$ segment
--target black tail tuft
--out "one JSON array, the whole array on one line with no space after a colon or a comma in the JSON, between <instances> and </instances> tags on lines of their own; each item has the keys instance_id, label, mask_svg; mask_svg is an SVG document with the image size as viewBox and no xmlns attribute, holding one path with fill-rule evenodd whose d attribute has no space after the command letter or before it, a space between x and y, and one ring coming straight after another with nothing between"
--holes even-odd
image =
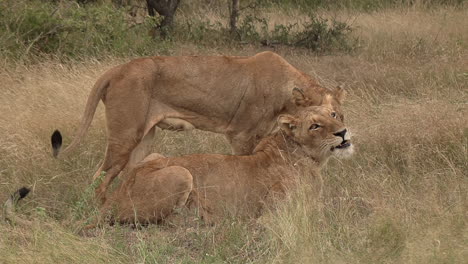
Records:
<instances>
[{"instance_id":1,"label":"black tail tuft","mask_svg":"<svg viewBox=\"0 0 468 264\"><path fill-rule=\"evenodd\" d=\"M60 131L56 130L55 130L51 137L51 142L53 150L53 156L56 157L57 157L58 154L62 145L62 137Z\"/></svg>"},{"instance_id":2,"label":"black tail tuft","mask_svg":"<svg viewBox=\"0 0 468 264\"><path fill-rule=\"evenodd\" d=\"M4 209L4 213L3 217L5 221L12 223L19 222L17 221L22 221L21 218L15 216L14 212L16 203L20 200L27 196L30 191L30 189L26 187L22 187L12 194L9 198L5 203L3 209Z\"/></svg>"},{"instance_id":3,"label":"black tail tuft","mask_svg":"<svg viewBox=\"0 0 468 264\"><path fill-rule=\"evenodd\" d=\"M16 191L16 193L18 196L18 200L20 200L27 196L30 191L30 189L26 187L24 187L20 188L20 189Z\"/></svg>"},{"instance_id":4,"label":"black tail tuft","mask_svg":"<svg viewBox=\"0 0 468 264\"><path fill-rule=\"evenodd\" d=\"M9 200L10 200L12 204L14 204L20 200L27 196L30 191L30 189L26 187L22 187L12 194Z\"/></svg>"}]
</instances>

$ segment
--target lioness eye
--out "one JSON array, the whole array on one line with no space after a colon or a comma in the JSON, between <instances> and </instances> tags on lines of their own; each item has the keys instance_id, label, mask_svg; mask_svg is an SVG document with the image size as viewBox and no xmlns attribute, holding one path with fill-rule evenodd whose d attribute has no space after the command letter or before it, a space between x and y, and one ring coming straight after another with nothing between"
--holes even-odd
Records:
<instances>
[{"instance_id":1,"label":"lioness eye","mask_svg":"<svg viewBox=\"0 0 468 264\"><path fill-rule=\"evenodd\" d=\"M336 112L332 112L331 115L333 118L337 118L337 116Z\"/></svg>"},{"instance_id":2,"label":"lioness eye","mask_svg":"<svg viewBox=\"0 0 468 264\"><path fill-rule=\"evenodd\" d=\"M321 127L319 126L321 125L316 124L312 124L309 129L310 130L315 130Z\"/></svg>"}]
</instances>

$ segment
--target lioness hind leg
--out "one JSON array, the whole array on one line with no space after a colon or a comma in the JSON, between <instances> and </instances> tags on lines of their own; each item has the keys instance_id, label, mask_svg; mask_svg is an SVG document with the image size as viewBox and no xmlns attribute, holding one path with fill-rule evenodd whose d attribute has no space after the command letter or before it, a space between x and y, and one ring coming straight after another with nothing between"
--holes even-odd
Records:
<instances>
[{"instance_id":1,"label":"lioness hind leg","mask_svg":"<svg viewBox=\"0 0 468 264\"><path fill-rule=\"evenodd\" d=\"M160 192L166 195L163 199L171 201L169 203L172 210L175 207L180 207L184 206L187 202L189 195L193 188L193 178L191 173L186 169L182 167L178 166L171 166L162 169L155 172L156 182L159 186Z\"/></svg>"},{"instance_id":2,"label":"lioness hind leg","mask_svg":"<svg viewBox=\"0 0 468 264\"><path fill-rule=\"evenodd\" d=\"M106 147L106 150L104 155L104 159L102 162L102 163L98 169L93 176L92 180L93 182L100 176L103 171L107 171L110 167L110 162L108 152L108 147Z\"/></svg>"},{"instance_id":3,"label":"lioness hind leg","mask_svg":"<svg viewBox=\"0 0 468 264\"><path fill-rule=\"evenodd\" d=\"M136 166L136 164L146 158L151 151L152 145L155 135L155 127L152 127L139 143L133 150L123 172L124 173L128 172Z\"/></svg>"},{"instance_id":4,"label":"lioness hind leg","mask_svg":"<svg viewBox=\"0 0 468 264\"><path fill-rule=\"evenodd\" d=\"M153 146L153 142L155 133L155 127L152 127L146 134L141 141L132 152L132 155L130 155L130 159L127 164L127 169L131 169L139 162L146 158L151 151L151 147Z\"/></svg>"},{"instance_id":5,"label":"lioness hind leg","mask_svg":"<svg viewBox=\"0 0 468 264\"><path fill-rule=\"evenodd\" d=\"M100 185L96 189L95 193L97 198L101 200L102 203L105 202L105 194L109 186L116 176L118 176L122 171L127 172L134 168L137 163L145 158L145 157L151 150L151 144L154 137L154 128L149 131L149 133L144 136L142 141L138 136L136 131L132 136L132 138L120 139L116 139L116 137L112 137L112 140L109 140L103 164L95 175L96 179L101 173L101 171L106 171L105 177Z\"/></svg>"},{"instance_id":6,"label":"lioness hind leg","mask_svg":"<svg viewBox=\"0 0 468 264\"><path fill-rule=\"evenodd\" d=\"M134 148L132 152L129 160L125 168L125 171L129 171L131 169L139 162L146 158L151 151L151 149L155 134L155 126L143 137L143 140ZM104 161L99 168L95 173L93 177L93 182L101 175L102 171L106 171L110 168L112 163L110 158L108 155L108 147L106 150ZM159 154L162 158L164 156Z\"/></svg>"},{"instance_id":7,"label":"lioness hind leg","mask_svg":"<svg viewBox=\"0 0 468 264\"><path fill-rule=\"evenodd\" d=\"M165 156L161 154L157 153L153 153L145 157L142 161L142 162L146 162L157 159L164 158L165 158Z\"/></svg>"},{"instance_id":8,"label":"lioness hind leg","mask_svg":"<svg viewBox=\"0 0 468 264\"><path fill-rule=\"evenodd\" d=\"M193 179L191 173L185 168L178 166L172 166L161 169L143 173L137 173L135 176L135 181L133 185L129 186L130 190L121 193L130 193L130 197L119 200L123 204L130 204L126 208L125 216L119 216L118 219L134 219L141 223L145 222L155 223L166 218L172 214L175 208L183 207L186 204L193 187ZM143 172L148 170L141 170Z\"/></svg>"},{"instance_id":9,"label":"lioness hind leg","mask_svg":"<svg viewBox=\"0 0 468 264\"><path fill-rule=\"evenodd\" d=\"M126 139L116 139L116 137L109 137L108 145L104 159L103 164L100 169L106 172L105 176L101 184L96 188L95 192L96 198L101 200L101 204L105 202L106 198L105 196L107 189L114 179L125 167L129 160L132 151L140 140L134 136L134 139L124 138Z\"/></svg>"},{"instance_id":10,"label":"lioness hind leg","mask_svg":"<svg viewBox=\"0 0 468 264\"><path fill-rule=\"evenodd\" d=\"M107 172L103 181L96 190L97 197L101 199L101 202L105 201L105 194L109 185L113 180L125 167L130 158L132 152L145 136L147 119L151 97L148 89L143 89L149 84L150 80L141 80L132 75L129 71L129 77L116 79L112 85L108 88L104 99L107 128L108 134L107 149L101 169Z\"/></svg>"},{"instance_id":11,"label":"lioness hind leg","mask_svg":"<svg viewBox=\"0 0 468 264\"><path fill-rule=\"evenodd\" d=\"M113 180L124 168L127 161L128 160L122 159L116 159L114 164L111 165L109 170L107 170L104 178L102 182L95 190L95 197L100 200L102 205L106 200L106 192L108 187ZM103 164L103 169L106 168Z\"/></svg>"}]
</instances>

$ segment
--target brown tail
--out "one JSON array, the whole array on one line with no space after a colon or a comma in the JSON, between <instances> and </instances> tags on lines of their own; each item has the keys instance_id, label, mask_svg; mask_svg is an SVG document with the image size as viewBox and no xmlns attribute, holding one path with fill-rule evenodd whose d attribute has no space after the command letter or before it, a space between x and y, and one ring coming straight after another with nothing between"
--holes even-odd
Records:
<instances>
[{"instance_id":1,"label":"brown tail","mask_svg":"<svg viewBox=\"0 0 468 264\"><path fill-rule=\"evenodd\" d=\"M62 156L68 153L74 149L78 145L80 141L86 134L89 128L95 113L97 106L99 102L102 98L105 93L107 88L109 85L109 80L102 77L96 82L88 98L83 116L77 133L68 147L62 152L59 154ZM58 157L62 143L62 138L60 132L56 129L51 137L51 141L53 150L53 157Z\"/></svg>"}]
</instances>

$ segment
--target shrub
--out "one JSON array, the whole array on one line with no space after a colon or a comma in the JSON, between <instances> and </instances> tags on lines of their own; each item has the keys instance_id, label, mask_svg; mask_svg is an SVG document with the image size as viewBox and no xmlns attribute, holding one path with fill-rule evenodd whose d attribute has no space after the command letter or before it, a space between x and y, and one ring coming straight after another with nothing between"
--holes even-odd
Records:
<instances>
[{"instance_id":1,"label":"shrub","mask_svg":"<svg viewBox=\"0 0 468 264\"><path fill-rule=\"evenodd\" d=\"M353 49L353 44L347 35L351 30L350 26L345 23L334 20L329 21L325 19L312 15L307 23L300 25L296 23L275 25L273 29L269 28L269 20L249 12L239 23L237 36L227 34L228 30L219 22L196 19L191 16L181 23L176 25L176 29L168 40L155 39L149 33L161 19L148 17L138 23L132 22L125 7L114 6L112 3L94 2L81 5L74 1L50 2L35 0L30 1L22 0L17 1L5 0L0 3L0 51L2 56L15 60L19 60L47 56L53 56L60 59L71 58L118 56L143 56L166 52L168 47L177 42L186 42L209 46L233 44L240 40L240 43L274 43L305 48L322 53L336 50L347 51Z\"/></svg>"},{"instance_id":2,"label":"shrub","mask_svg":"<svg viewBox=\"0 0 468 264\"><path fill-rule=\"evenodd\" d=\"M263 38L265 38L265 34L268 34L268 23L267 19L263 18L260 18L256 16L248 14L244 19L243 18L239 26L238 31L241 40L244 41L252 42L257 42ZM258 29L258 28L260 27L261 28L260 33Z\"/></svg>"},{"instance_id":3,"label":"shrub","mask_svg":"<svg viewBox=\"0 0 468 264\"><path fill-rule=\"evenodd\" d=\"M303 24L304 29L296 34L294 37L295 41L293 46L304 47L319 52L324 52L332 50L338 50L349 51L353 49L354 45L352 40L350 39L349 34L352 30L350 26L343 22L332 19L330 25L327 19L314 16L309 16L310 21Z\"/></svg>"},{"instance_id":4,"label":"shrub","mask_svg":"<svg viewBox=\"0 0 468 264\"><path fill-rule=\"evenodd\" d=\"M271 32L268 27L268 20L265 18L259 18L248 14L241 22L238 30L242 41L247 42L256 42L261 41L265 44L278 44L306 48L315 52L324 53L334 51L349 51L353 50L355 46L355 41L349 37L352 29L347 23L339 21L335 19L330 20L313 15L309 15L309 21L305 23L300 27L297 23L289 24L276 24Z\"/></svg>"},{"instance_id":5,"label":"shrub","mask_svg":"<svg viewBox=\"0 0 468 264\"><path fill-rule=\"evenodd\" d=\"M221 44L229 40L221 23L217 22L213 23L208 20L191 19L186 21L182 24L176 26L176 29L173 34L173 39L176 39L180 41L190 42L205 45L216 45Z\"/></svg>"},{"instance_id":6,"label":"shrub","mask_svg":"<svg viewBox=\"0 0 468 264\"><path fill-rule=\"evenodd\" d=\"M152 24L150 20L140 24L132 25L126 20L127 15L124 9L115 7L109 4L89 4L81 6L74 2L54 3L39 1L16 1L7 0L0 3L0 47L2 54L17 59L33 55L40 55L44 54L74 58L86 56L99 57L106 55L142 55L154 53L154 47L158 48L157 44L148 34Z\"/></svg>"}]
</instances>

